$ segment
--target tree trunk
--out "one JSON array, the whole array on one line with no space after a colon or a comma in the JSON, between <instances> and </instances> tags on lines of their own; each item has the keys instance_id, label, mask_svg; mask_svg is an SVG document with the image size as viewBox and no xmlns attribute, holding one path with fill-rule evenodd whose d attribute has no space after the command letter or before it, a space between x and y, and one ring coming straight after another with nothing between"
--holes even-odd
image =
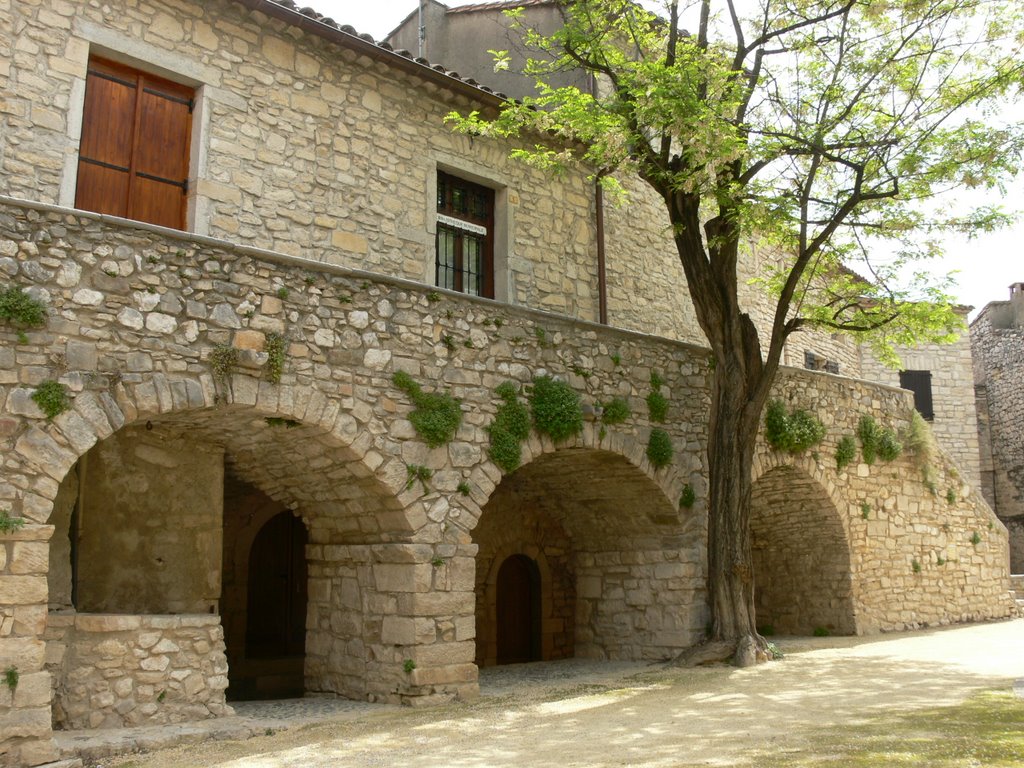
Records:
<instances>
[{"instance_id":1,"label":"tree trunk","mask_svg":"<svg viewBox=\"0 0 1024 768\"><path fill-rule=\"evenodd\" d=\"M751 392L747 378L738 371L733 361L719 361L714 372L708 443L709 475L708 586L711 611L711 641L739 641L751 637L759 648L764 644L757 634L754 604L754 578L752 561L750 524L751 478L754 448L760 420L760 407L755 407L756 392Z\"/></svg>"}]
</instances>

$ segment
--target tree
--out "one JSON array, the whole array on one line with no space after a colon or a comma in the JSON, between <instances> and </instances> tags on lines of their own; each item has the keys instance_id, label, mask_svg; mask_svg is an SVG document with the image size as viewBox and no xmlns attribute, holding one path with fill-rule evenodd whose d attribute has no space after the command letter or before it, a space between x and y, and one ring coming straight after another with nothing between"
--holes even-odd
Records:
<instances>
[{"instance_id":1,"label":"tree","mask_svg":"<svg viewBox=\"0 0 1024 768\"><path fill-rule=\"evenodd\" d=\"M994 109L1022 83L1022 22L1017 0L719 0L668 1L658 17L631 0L558 0L565 26L548 38L524 29L525 42L540 53L526 67L537 80L537 96L505 104L498 115L449 115L458 130L491 136L532 137L533 145L513 152L523 160L555 172L568 163L584 163L612 190L623 174L637 174L663 201L696 316L714 357L709 432L709 593L713 637L748 663L767 643L756 633L749 521L754 441L786 340L802 328L819 328L860 334L889 360L895 344L948 339L960 326L941 281L929 283L921 270L899 288L908 263L939 253L943 231L995 226L1006 219L998 210L945 211L936 202L946 190L998 185L1016 170L1022 147L1019 129L997 126ZM770 325L759 329L741 303L736 267L744 247L755 240L779 255L763 282L775 305ZM592 92L546 86L547 75L565 68L581 68L596 75ZM875 260L879 238L898 244L885 262ZM680 30L681 14L695 12L695 33Z\"/></svg>"}]
</instances>

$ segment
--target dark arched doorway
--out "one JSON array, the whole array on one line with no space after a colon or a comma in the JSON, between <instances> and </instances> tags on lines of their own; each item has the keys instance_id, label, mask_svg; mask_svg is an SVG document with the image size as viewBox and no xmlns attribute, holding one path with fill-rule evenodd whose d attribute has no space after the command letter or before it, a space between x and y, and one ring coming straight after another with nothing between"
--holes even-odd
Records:
<instances>
[{"instance_id":1,"label":"dark arched doorway","mask_svg":"<svg viewBox=\"0 0 1024 768\"><path fill-rule=\"evenodd\" d=\"M269 699L302 696L305 690L305 656L308 570L306 558L307 530L301 518L249 485L229 475L225 490L225 587L222 607L229 667L228 700Z\"/></svg>"},{"instance_id":2,"label":"dark arched doorway","mask_svg":"<svg viewBox=\"0 0 1024 768\"><path fill-rule=\"evenodd\" d=\"M536 562L526 555L516 554L505 559L498 571L496 590L497 624L497 664L507 664L541 660L541 602L540 573Z\"/></svg>"},{"instance_id":3,"label":"dark arched doorway","mask_svg":"<svg viewBox=\"0 0 1024 768\"><path fill-rule=\"evenodd\" d=\"M300 657L304 654L307 592L307 572L305 554L307 538L306 530L301 520L289 511L283 511L267 521L254 539L249 560L246 638L247 657L252 658L275 658Z\"/></svg>"}]
</instances>

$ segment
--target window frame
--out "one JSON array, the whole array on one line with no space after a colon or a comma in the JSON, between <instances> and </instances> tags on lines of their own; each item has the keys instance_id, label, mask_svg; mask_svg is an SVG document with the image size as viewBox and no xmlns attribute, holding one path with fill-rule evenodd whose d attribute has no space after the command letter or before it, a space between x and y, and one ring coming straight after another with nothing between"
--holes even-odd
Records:
<instances>
[{"instance_id":1,"label":"window frame","mask_svg":"<svg viewBox=\"0 0 1024 768\"><path fill-rule=\"evenodd\" d=\"M77 208L183 230L187 228L190 204L190 179L193 174L193 127L198 89L92 51L86 62L86 72L75 179L74 204ZM109 112L100 101L90 101L90 90L104 80L132 90L121 116L130 135L125 137L127 146L119 147L123 156L115 163L101 157L108 148L110 137L108 128L113 122L102 122ZM169 164L169 172L153 173L154 167L140 168L141 162L162 163L166 156L177 158ZM145 122L155 120L159 128L161 119L169 128L162 136L155 130L144 131ZM153 104L168 105L179 114L162 114ZM166 195L171 186L181 190L165 203L158 199ZM174 155L166 155L167 149L158 139L172 140ZM150 187L149 195L142 191L146 185L155 185ZM98 129L93 128L96 121L102 126ZM106 183L101 177L107 171ZM168 210L172 200L174 210ZM123 185L123 191L115 188Z\"/></svg>"},{"instance_id":2,"label":"window frame","mask_svg":"<svg viewBox=\"0 0 1024 768\"><path fill-rule=\"evenodd\" d=\"M469 295L475 295L495 299L495 261L494 257L496 192L493 188L474 182L438 167L435 182L434 285ZM466 278L475 275L466 265L466 244L472 241L480 242L480 261L479 280L476 292L467 289ZM442 237L449 237L452 243L452 262L450 266L441 262ZM470 205L457 205L455 193L461 193L464 200L481 203L483 210L472 210ZM443 271L452 271L451 286L444 277Z\"/></svg>"}]
</instances>

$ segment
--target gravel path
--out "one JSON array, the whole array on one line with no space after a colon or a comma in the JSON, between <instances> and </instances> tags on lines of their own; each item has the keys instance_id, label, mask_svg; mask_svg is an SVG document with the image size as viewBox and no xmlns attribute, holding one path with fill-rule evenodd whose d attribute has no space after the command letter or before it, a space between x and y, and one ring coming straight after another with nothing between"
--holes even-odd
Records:
<instances>
[{"instance_id":1,"label":"gravel path","mask_svg":"<svg viewBox=\"0 0 1024 768\"><path fill-rule=\"evenodd\" d=\"M558 768L605 766L728 766L748 750L769 748L806 731L855 722L890 711L899 712L957 703L979 688L1008 687L1016 683L1024 696L1024 620L864 638L779 639L785 660L748 669L712 667L693 670L638 664L573 661L483 670L480 701L431 710L362 706L321 713L328 721L242 741L211 742L103 762L104 766L247 768L308 768L384 766L391 768L482 768L486 766L532 766Z\"/></svg>"}]
</instances>

